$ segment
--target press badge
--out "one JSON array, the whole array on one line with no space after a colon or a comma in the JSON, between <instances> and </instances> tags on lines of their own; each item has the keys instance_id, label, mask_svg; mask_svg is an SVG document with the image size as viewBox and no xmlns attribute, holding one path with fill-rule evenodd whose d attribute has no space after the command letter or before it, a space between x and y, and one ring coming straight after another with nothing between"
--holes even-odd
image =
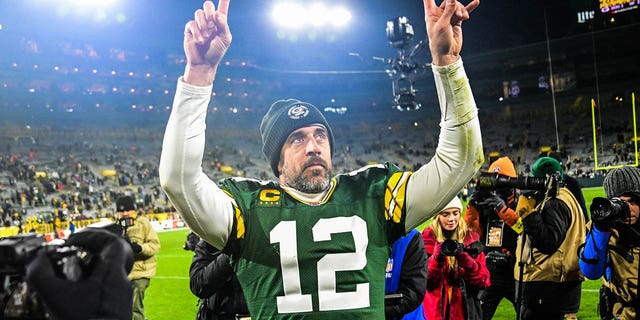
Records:
<instances>
[{"instance_id":1,"label":"press badge","mask_svg":"<svg viewBox=\"0 0 640 320\"><path fill-rule=\"evenodd\" d=\"M504 231L504 227L505 223L501 220L497 220L493 221L489 221L487 228L487 238L485 246L490 247L501 247L503 239Z\"/></svg>"}]
</instances>

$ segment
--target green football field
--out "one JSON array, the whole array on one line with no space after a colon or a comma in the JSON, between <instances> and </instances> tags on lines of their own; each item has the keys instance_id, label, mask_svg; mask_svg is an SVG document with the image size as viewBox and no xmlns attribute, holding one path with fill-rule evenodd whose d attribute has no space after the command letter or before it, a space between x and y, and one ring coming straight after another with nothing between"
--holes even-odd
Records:
<instances>
[{"instance_id":1,"label":"green football field","mask_svg":"<svg viewBox=\"0 0 640 320\"><path fill-rule=\"evenodd\" d=\"M192 252L183 250L183 246L188 230L184 229L159 233L161 248L158 258L158 267L156 277L152 279L145 298L146 317L151 320L170 319L194 319L197 308L197 298L190 293L189 286L189 280L188 275ZM581 306L577 318L594 320L599 319L597 315L598 290L600 286L600 280L588 280L583 283ZM502 320L515 320L515 313L511 304L504 299L493 319ZM604 196L604 190L600 187L583 189L588 209L594 197Z\"/></svg>"}]
</instances>

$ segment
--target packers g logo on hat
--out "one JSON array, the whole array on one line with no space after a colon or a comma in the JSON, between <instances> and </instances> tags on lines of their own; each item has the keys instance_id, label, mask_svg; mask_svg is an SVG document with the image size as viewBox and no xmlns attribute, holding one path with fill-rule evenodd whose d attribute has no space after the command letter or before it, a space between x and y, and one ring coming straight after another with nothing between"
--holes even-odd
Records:
<instances>
[{"instance_id":1,"label":"packers g logo on hat","mask_svg":"<svg viewBox=\"0 0 640 320\"><path fill-rule=\"evenodd\" d=\"M288 115L290 119L296 120L301 119L305 117L309 114L309 110L307 106L300 104L294 104L288 111Z\"/></svg>"}]
</instances>

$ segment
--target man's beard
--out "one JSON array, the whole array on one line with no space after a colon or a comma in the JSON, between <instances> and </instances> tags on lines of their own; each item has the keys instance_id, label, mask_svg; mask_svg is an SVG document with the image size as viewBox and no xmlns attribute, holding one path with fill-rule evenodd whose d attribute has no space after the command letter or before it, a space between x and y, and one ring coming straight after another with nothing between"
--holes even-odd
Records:
<instances>
[{"instance_id":1,"label":"man's beard","mask_svg":"<svg viewBox=\"0 0 640 320\"><path fill-rule=\"evenodd\" d=\"M307 161L300 172L296 175L289 174L287 168L283 168L285 173L285 181L288 186L305 193L319 193L325 190L329 187L332 174L331 170L329 170L325 161L317 158L312 158ZM310 163L318 163L319 161L324 169L316 169L306 170ZM309 171L309 174L305 175L305 171Z\"/></svg>"}]
</instances>

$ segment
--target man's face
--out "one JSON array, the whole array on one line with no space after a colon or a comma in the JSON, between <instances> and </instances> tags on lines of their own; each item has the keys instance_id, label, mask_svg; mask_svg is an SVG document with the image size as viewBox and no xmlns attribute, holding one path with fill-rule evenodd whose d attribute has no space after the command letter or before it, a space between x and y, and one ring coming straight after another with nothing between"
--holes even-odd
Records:
<instances>
[{"instance_id":1,"label":"man's face","mask_svg":"<svg viewBox=\"0 0 640 320\"><path fill-rule=\"evenodd\" d=\"M639 204L635 202L635 201L632 197L626 196L620 196L619 198L627 203L629 206L630 215L629 220L624 220L629 224L634 224L637 222L640 215L640 209Z\"/></svg>"},{"instance_id":2,"label":"man's face","mask_svg":"<svg viewBox=\"0 0 640 320\"><path fill-rule=\"evenodd\" d=\"M295 130L287 137L281 151L280 161L278 168L280 175L280 183L306 193L318 193L327 189L329 185L332 173L331 152L329 136L326 128L320 125L312 125Z\"/></svg>"}]
</instances>

